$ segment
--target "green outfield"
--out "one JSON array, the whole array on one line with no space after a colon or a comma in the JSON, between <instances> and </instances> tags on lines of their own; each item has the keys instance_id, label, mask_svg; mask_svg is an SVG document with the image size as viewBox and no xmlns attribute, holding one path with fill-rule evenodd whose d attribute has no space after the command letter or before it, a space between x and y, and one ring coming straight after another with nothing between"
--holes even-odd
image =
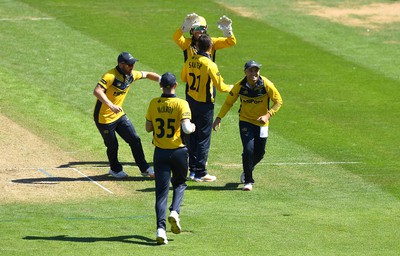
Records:
<instances>
[{"instance_id":1,"label":"green outfield","mask_svg":"<svg viewBox=\"0 0 400 256\"><path fill-rule=\"evenodd\" d=\"M160 1L28 0L0 0L0 114L55 147L73 161L58 160L56 169L47 162L29 166L0 167L0 184L2 191L0 198L0 255L398 255L400 251L400 130L400 65L399 50L400 38L399 1L367 0L348 1L332 0L295 1L253 0ZM134 69L163 73L169 71L179 76L183 63L183 54L173 41L172 36L187 14L194 12L207 18L210 36L223 36L216 23L220 16L225 15L232 19L237 45L217 52L217 63L226 83L235 83L243 77L243 64L251 58L262 64L261 73L274 82L282 96L284 105L271 122L266 156L256 168L254 189L250 192L243 192L238 180L241 173L241 145L238 130L237 103L222 121L221 129L213 134L208 164L209 172L219 178L215 183L189 183L181 213L182 235L167 234L170 241L167 246L155 246L154 181L142 177L134 164L127 145L120 140L120 157L130 178L124 181L117 181L107 176L105 148L92 119L92 112L95 101L92 91L102 74L116 64L116 57L122 51L129 51L139 60ZM124 108L141 137L147 159L152 162L151 134L145 133L145 115L149 101L161 93L157 84L148 80L136 82L126 99ZM17 144L30 148L17 134L9 146L10 136L0 129L0 142L6 150L2 154L3 162L17 158L22 163L27 156L11 150ZM225 100L225 94L217 94L216 112ZM184 84L179 83L178 96L184 97Z\"/></svg>"}]
</instances>

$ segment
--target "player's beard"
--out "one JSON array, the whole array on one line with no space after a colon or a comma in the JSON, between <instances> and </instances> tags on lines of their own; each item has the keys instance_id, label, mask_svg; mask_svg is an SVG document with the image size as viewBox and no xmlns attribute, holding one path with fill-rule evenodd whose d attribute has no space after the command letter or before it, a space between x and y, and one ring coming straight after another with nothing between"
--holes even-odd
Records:
<instances>
[{"instance_id":1,"label":"player's beard","mask_svg":"<svg viewBox=\"0 0 400 256\"><path fill-rule=\"evenodd\" d=\"M248 78L247 79L248 81L253 83L254 85L256 83L258 79L258 75L250 75L246 77Z\"/></svg>"}]
</instances>

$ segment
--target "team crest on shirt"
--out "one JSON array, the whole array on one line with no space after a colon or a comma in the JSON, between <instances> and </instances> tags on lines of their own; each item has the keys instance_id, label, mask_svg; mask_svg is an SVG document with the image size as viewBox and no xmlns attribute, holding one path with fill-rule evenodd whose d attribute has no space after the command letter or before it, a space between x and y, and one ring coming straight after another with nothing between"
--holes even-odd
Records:
<instances>
[{"instance_id":1,"label":"team crest on shirt","mask_svg":"<svg viewBox=\"0 0 400 256\"><path fill-rule=\"evenodd\" d=\"M112 94L115 96L123 95L126 94L126 91L116 91Z\"/></svg>"}]
</instances>

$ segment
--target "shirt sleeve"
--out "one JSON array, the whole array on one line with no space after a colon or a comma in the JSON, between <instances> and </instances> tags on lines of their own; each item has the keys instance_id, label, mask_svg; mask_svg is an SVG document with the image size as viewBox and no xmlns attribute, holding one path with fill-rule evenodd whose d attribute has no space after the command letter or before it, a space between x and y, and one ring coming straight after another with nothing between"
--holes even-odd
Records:
<instances>
[{"instance_id":1,"label":"shirt sleeve","mask_svg":"<svg viewBox=\"0 0 400 256\"><path fill-rule=\"evenodd\" d=\"M267 111L269 112L271 116L275 115L279 110L283 103L282 97L281 96L279 92L275 86L272 82L265 78L263 78L267 88L266 87L267 91L269 97L273 103L269 110Z\"/></svg>"},{"instance_id":2,"label":"shirt sleeve","mask_svg":"<svg viewBox=\"0 0 400 256\"><path fill-rule=\"evenodd\" d=\"M185 63L182 69L181 74L181 78L182 82L187 83L187 76L186 65L187 67L186 63Z\"/></svg>"},{"instance_id":3,"label":"shirt sleeve","mask_svg":"<svg viewBox=\"0 0 400 256\"><path fill-rule=\"evenodd\" d=\"M181 120L187 119L191 119L191 112L188 102L184 100L182 100L182 107Z\"/></svg>"},{"instance_id":4,"label":"shirt sleeve","mask_svg":"<svg viewBox=\"0 0 400 256\"><path fill-rule=\"evenodd\" d=\"M140 71L133 70L132 72L133 80L135 81L143 78L143 73Z\"/></svg>"},{"instance_id":5,"label":"shirt sleeve","mask_svg":"<svg viewBox=\"0 0 400 256\"><path fill-rule=\"evenodd\" d=\"M192 41L191 38L185 38L182 31L180 27L175 31L175 33L173 35L173 39L176 44L183 50L186 50L190 45Z\"/></svg>"},{"instance_id":6,"label":"shirt sleeve","mask_svg":"<svg viewBox=\"0 0 400 256\"><path fill-rule=\"evenodd\" d=\"M227 113L231 108L237 100L239 96L240 86L241 88L241 86L239 81L232 89L228 94L225 101L220 110L217 116L218 117L222 119Z\"/></svg>"},{"instance_id":7,"label":"shirt sleeve","mask_svg":"<svg viewBox=\"0 0 400 256\"><path fill-rule=\"evenodd\" d=\"M147 110L146 115L145 117L147 121L152 122L151 114L152 102L151 100Z\"/></svg>"},{"instance_id":8,"label":"shirt sleeve","mask_svg":"<svg viewBox=\"0 0 400 256\"><path fill-rule=\"evenodd\" d=\"M232 32L232 35L229 37L222 37L212 38L213 43L213 47L216 51L217 50L230 47L236 45L236 38Z\"/></svg>"},{"instance_id":9,"label":"shirt sleeve","mask_svg":"<svg viewBox=\"0 0 400 256\"><path fill-rule=\"evenodd\" d=\"M115 78L115 76L113 74L109 73L105 73L102 77L100 81L97 83L100 85L105 89L108 89L112 84Z\"/></svg>"},{"instance_id":10,"label":"shirt sleeve","mask_svg":"<svg viewBox=\"0 0 400 256\"><path fill-rule=\"evenodd\" d=\"M223 92L229 92L231 88L229 85L225 84L224 80L220 73L216 64L212 62L211 63L209 69L209 75L218 91Z\"/></svg>"}]
</instances>

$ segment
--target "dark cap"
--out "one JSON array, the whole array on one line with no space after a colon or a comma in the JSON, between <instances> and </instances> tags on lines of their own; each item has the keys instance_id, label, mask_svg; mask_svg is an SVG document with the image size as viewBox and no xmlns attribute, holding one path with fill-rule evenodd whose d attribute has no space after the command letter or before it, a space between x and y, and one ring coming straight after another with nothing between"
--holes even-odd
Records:
<instances>
[{"instance_id":1,"label":"dark cap","mask_svg":"<svg viewBox=\"0 0 400 256\"><path fill-rule=\"evenodd\" d=\"M246 62L244 68L245 70L249 68L256 67L260 69L260 68L262 65L258 63L253 60L248 60L250 61Z\"/></svg>"},{"instance_id":2,"label":"dark cap","mask_svg":"<svg viewBox=\"0 0 400 256\"><path fill-rule=\"evenodd\" d=\"M172 88L176 83L176 76L168 71L161 76L160 85L165 88Z\"/></svg>"},{"instance_id":3,"label":"dark cap","mask_svg":"<svg viewBox=\"0 0 400 256\"><path fill-rule=\"evenodd\" d=\"M118 59L118 63L124 63L130 65L131 65L138 61L138 60L133 57L130 53L126 52L123 52L119 54Z\"/></svg>"}]
</instances>

